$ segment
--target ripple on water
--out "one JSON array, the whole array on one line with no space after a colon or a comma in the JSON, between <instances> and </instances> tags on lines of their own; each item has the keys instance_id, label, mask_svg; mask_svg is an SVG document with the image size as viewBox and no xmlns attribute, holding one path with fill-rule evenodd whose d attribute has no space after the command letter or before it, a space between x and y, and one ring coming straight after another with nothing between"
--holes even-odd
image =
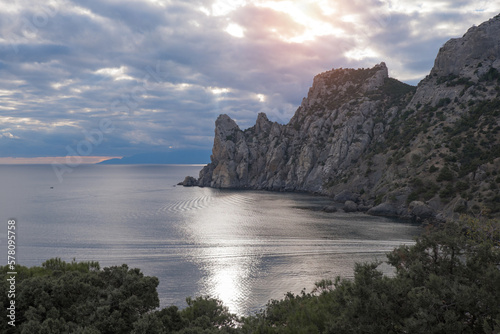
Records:
<instances>
[{"instance_id":1,"label":"ripple on water","mask_svg":"<svg viewBox=\"0 0 500 334\"><path fill-rule=\"evenodd\" d=\"M264 306L269 299L281 299L287 291L298 293L304 288L311 290L315 281L340 275L346 277L352 276L354 263L383 259L385 253L401 243L411 243L412 237L418 233L418 227L388 219L340 212L329 214L316 210L330 203L328 198L299 194L225 190L193 187L171 187L187 175L196 175L201 167L171 166L101 166L83 167L65 175L64 183L55 184L51 165L38 167L0 166L0 183L12 191L12 196L0 203L1 212L18 218L23 244L19 255L24 265L39 265L47 259L57 256L69 261L97 260L104 266L127 264L132 268L139 268L147 275L157 276L160 282L158 290L162 308L173 304L183 307L186 296L209 295L219 297L234 313L247 314Z\"/></svg>"}]
</instances>

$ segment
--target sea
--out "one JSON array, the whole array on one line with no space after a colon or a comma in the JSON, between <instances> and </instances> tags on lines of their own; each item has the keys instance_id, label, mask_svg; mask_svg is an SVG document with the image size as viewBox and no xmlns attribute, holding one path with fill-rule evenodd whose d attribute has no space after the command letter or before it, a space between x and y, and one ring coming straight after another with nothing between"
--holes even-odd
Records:
<instances>
[{"instance_id":1,"label":"sea","mask_svg":"<svg viewBox=\"0 0 500 334\"><path fill-rule=\"evenodd\" d=\"M181 308L186 306L185 297L209 296L219 298L234 314L247 315L257 312L271 299L281 299L288 293L310 292L318 281L337 277L352 278L355 263L381 261L380 270L390 276L394 269L383 263L387 252L402 244L411 244L422 228L409 222L357 213L325 213L321 209L333 203L331 198L301 193L286 193L246 190L225 190L175 185L188 175L197 177L202 165L81 165L70 169L59 178L51 165L0 165L1 217L0 244L4 265L7 261L7 223L10 218L16 221L16 262L25 266L39 266L48 259L58 257L66 261L98 261L102 267L127 265L131 268L139 268L145 275L159 277L158 291L161 307L175 305Z\"/></svg>"}]
</instances>

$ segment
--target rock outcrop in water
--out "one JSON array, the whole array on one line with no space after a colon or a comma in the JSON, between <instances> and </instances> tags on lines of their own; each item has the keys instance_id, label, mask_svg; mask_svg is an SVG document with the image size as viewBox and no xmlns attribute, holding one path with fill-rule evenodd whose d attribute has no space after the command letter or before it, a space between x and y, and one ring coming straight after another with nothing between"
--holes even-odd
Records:
<instances>
[{"instance_id":1,"label":"rock outcrop in water","mask_svg":"<svg viewBox=\"0 0 500 334\"><path fill-rule=\"evenodd\" d=\"M388 70L384 62L369 69L336 69L316 75L306 97L288 124L283 125L270 121L262 112L253 127L242 131L228 115L220 115L216 122L215 137L211 162L200 173L197 185L221 188L265 189L279 191L304 191L332 196L350 211L361 210L376 215L409 216L427 218L439 213L442 217L464 212L497 215L500 210L500 15L470 30L461 38L449 40L440 50L431 73L414 88L388 76Z\"/></svg>"}]
</instances>

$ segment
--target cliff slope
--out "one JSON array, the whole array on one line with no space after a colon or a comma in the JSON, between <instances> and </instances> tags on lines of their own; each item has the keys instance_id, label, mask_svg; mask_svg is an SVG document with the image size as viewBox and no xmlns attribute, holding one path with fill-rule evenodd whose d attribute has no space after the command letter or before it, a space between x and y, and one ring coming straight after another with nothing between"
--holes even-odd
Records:
<instances>
[{"instance_id":1,"label":"cliff slope","mask_svg":"<svg viewBox=\"0 0 500 334\"><path fill-rule=\"evenodd\" d=\"M284 125L269 121L265 114L259 114L255 126L242 131L228 115L222 115L217 119L211 163L204 167L195 184L208 187L263 189L279 191L304 191L332 196L339 202L349 201L350 210L365 210L372 207L368 213L385 215L426 217L438 213L443 216L466 212L496 215L500 212L500 196L498 188L500 184L500 15L478 26L472 28L461 38L450 40L440 49L430 74L415 88L389 77L387 66L383 62L370 69L336 69L316 75L307 96L288 124Z\"/></svg>"}]
</instances>

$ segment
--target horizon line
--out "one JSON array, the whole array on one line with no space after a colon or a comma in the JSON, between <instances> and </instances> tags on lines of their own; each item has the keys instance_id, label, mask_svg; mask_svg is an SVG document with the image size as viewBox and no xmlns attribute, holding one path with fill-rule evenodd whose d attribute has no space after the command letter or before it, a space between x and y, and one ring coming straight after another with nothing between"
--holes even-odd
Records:
<instances>
[{"instance_id":1,"label":"horizon line","mask_svg":"<svg viewBox=\"0 0 500 334\"><path fill-rule=\"evenodd\" d=\"M124 156L59 156L55 157L0 157L0 165L33 164L51 164L55 163L64 164L95 164L104 161L117 158L121 159Z\"/></svg>"}]
</instances>

